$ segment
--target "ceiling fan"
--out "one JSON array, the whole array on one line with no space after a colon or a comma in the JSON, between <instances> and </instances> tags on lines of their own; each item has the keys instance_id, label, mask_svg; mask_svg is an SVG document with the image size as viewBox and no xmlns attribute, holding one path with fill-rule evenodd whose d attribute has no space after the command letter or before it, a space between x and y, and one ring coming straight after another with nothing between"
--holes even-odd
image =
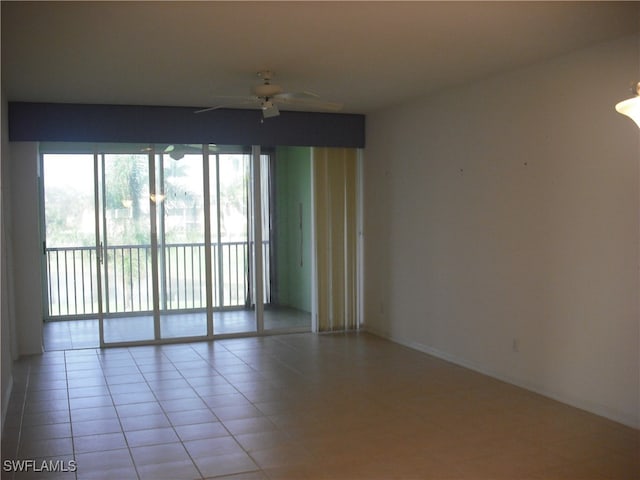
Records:
<instances>
[{"instance_id":1,"label":"ceiling fan","mask_svg":"<svg viewBox=\"0 0 640 480\"><path fill-rule=\"evenodd\" d=\"M273 76L273 72L266 70L257 73L258 77L262 79L262 83L253 87L249 96L216 97L225 100L224 104L198 110L194 113L202 113L220 108L238 106L253 106L262 110L263 118L277 117L280 113L279 107L301 109L314 111L316 110L333 112L341 110L343 105L341 103L322 101L317 94L310 92L287 92L279 85L271 83Z\"/></svg>"}]
</instances>

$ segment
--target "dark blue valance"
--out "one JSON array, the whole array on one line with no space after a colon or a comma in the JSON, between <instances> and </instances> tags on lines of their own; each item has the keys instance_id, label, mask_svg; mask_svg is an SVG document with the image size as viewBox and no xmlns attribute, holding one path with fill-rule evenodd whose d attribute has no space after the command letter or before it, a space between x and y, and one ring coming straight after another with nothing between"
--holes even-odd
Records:
<instances>
[{"instance_id":1,"label":"dark blue valance","mask_svg":"<svg viewBox=\"0 0 640 480\"><path fill-rule=\"evenodd\" d=\"M262 120L261 110L218 109L196 114L196 108L188 107L142 106L117 105L8 102L9 136L10 141L95 142L180 143L188 144L209 143L236 145L288 146L315 146L363 148L365 144L365 116L356 114L318 113L283 111L279 116Z\"/></svg>"}]
</instances>

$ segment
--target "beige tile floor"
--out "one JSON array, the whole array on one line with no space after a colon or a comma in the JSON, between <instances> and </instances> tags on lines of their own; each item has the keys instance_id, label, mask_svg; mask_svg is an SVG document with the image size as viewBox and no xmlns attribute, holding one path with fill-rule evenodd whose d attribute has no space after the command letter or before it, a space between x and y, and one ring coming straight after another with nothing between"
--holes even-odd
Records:
<instances>
[{"instance_id":1,"label":"beige tile floor","mask_svg":"<svg viewBox=\"0 0 640 480\"><path fill-rule=\"evenodd\" d=\"M2 438L3 468L7 459L49 460L69 469L71 459L78 465L75 473L2 473L2 479L200 479L205 478L246 479L640 479L640 436L638 431L367 334L312 335L307 333L162 346L57 351L21 360L16 366L16 381Z\"/></svg>"}]
</instances>

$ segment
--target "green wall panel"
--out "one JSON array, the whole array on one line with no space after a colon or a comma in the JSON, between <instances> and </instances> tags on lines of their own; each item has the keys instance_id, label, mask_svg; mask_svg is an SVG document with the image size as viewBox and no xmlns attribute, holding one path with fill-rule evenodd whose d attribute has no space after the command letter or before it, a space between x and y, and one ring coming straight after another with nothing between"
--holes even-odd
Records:
<instances>
[{"instance_id":1,"label":"green wall panel","mask_svg":"<svg viewBox=\"0 0 640 480\"><path fill-rule=\"evenodd\" d=\"M281 147L276 150L276 163L275 180L276 188L275 199L276 203L277 259L277 279L278 303L282 306L288 306L309 312L311 307L311 149L306 147Z\"/></svg>"}]
</instances>

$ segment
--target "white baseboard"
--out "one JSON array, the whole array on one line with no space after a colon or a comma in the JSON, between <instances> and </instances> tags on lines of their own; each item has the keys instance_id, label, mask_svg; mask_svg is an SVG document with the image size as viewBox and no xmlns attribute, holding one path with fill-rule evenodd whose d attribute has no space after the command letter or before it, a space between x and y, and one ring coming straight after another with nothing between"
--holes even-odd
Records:
<instances>
[{"instance_id":1,"label":"white baseboard","mask_svg":"<svg viewBox=\"0 0 640 480\"><path fill-rule=\"evenodd\" d=\"M541 395L554 400L636 429L640 428L640 418L636 418L630 415L621 414L601 405L596 404L550 391L541 386L533 384L518 378L510 377L459 357L447 353L426 345L394 336L365 326L362 330L385 339L460 366Z\"/></svg>"}]
</instances>

